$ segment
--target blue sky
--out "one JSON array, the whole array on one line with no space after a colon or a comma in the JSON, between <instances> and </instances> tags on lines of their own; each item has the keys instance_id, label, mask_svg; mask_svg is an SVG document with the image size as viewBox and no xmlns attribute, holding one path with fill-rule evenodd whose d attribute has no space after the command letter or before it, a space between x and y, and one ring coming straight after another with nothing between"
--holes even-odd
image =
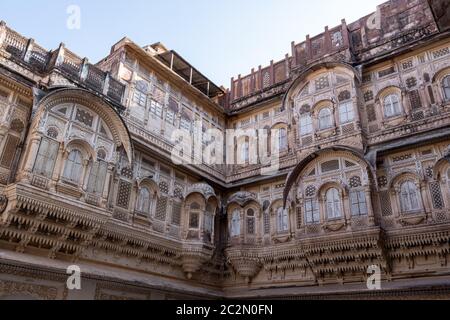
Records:
<instances>
[{"instance_id":1,"label":"blue sky","mask_svg":"<svg viewBox=\"0 0 450 320\"><path fill-rule=\"evenodd\" d=\"M108 54L111 46L126 35L141 46L160 41L169 48L175 50L218 85L230 86L230 78L239 74L248 74L251 68L269 64L271 59L276 61L282 59L286 53L290 53L291 41L302 42L308 33L312 36L323 32L325 24L332 27L340 24L342 17L349 23L374 11L377 5L385 1L379 0L239 0L173 0L169 1L139 0L74 0L70 1L62 0L1 0L0 19L4 20L9 26L25 36L34 38L38 43L47 49L55 49L63 41L69 49L95 63ZM81 29L72 31L66 27L68 16L66 8L71 5L78 5L81 10Z\"/></svg>"}]
</instances>

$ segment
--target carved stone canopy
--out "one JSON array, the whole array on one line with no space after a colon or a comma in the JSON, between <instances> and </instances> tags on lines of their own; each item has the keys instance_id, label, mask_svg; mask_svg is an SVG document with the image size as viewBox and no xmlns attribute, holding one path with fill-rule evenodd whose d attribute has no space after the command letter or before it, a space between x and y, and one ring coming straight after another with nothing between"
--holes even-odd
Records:
<instances>
[{"instance_id":1,"label":"carved stone canopy","mask_svg":"<svg viewBox=\"0 0 450 320\"><path fill-rule=\"evenodd\" d=\"M213 188L209 185L205 183L196 183L198 184L193 184L188 190L185 198L189 198L187 197L192 194L197 193L201 194L205 199L207 202L210 198L214 198L218 199Z\"/></svg>"},{"instance_id":2,"label":"carved stone canopy","mask_svg":"<svg viewBox=\"0 0 450 320\"><path fill-rule=\"evenodd\" d=\"M248 192L244 191L239 191L230 196L227 201L227 206L228 206L233 203L236 203L242 207L253 201L259 204L258 200L255 194L253 193Z\"/></svg>"}]
</instances>

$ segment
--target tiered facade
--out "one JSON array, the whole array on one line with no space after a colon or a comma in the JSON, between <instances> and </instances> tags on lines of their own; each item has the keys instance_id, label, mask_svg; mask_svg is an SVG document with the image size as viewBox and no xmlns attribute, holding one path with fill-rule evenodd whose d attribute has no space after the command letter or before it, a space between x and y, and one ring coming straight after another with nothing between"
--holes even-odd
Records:
<instances>
[{"instance_id":1,"label":"tiered facade","mask_svg":"<svg viewBox=\"0 0 450 320\"><path fill-rule=\"evenodd\" d=\"M0 23L0 297L50 299L306 298L433 298L450 296L450 37L450 9L447 1L392 0L379 6L376 12L353 23L325 29L324 33L295 44L284 60L252 70L249 75L232 78L230 91L216 86L178 54L159 43L141 48L126 37L113 46L107 57L95 65L77 56L62 44L51 52ZM179 129L201 138L205 148L212 142L205 133L209 130L250 129L279 129L280 169L271 175L260 174L267 164L249 162L249 138L225 140L224 145L233 145L243 163L209 165L196 158L194 164L174 165L170 157L175 144L171 133ZM68 290L66 268L74 264L81 268L82 290ZM365 282L373 265L381 269L381 290L368 290Z\"/></svg>"}]
</instances>

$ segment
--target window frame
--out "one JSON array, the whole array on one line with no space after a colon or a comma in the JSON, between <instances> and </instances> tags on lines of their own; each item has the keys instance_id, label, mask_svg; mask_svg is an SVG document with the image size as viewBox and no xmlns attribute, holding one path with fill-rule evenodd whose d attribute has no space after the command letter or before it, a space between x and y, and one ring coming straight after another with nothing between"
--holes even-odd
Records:
<instances>
[{"instance_id":1,"label":"window frame","mask_svg":"<svg viewBox=\"0 0 450 320\"><path fill-rule=\"evenodd\" d=\"M153 99L152 98L150 104L149 113L154 117L156 117L162 119L163 117L163 105L157 101Z\"/></svg>"},{"instance_id":2,"label":"window frame","mask_svg":"<svg viewBox=\"0 0 450 320\"><path fill-rule=\"evenodd\" d=\"M391 118L399 116L402 114L403 110L400 97L396 94L395 93L391 93L391 94L386 95L383 100L383 114L385 118ZM395 96L396 102L392 101ZM396 108L395 106L397 106L397 110Z\"/></svg>"},{"instance_id":3,"label":"window frame","mask_svg":"<svg viewBox=\"0 0 450 320\"><path fill-rule=\"evenodd\" d=\"M46 137L42 137L39 146L34 162L33 169L33 173L50 179L54 172L60 144L59 142L53 139ZM44 143L48 143L47 144L46 150L41 153L41 149ZM51 148L55 147L54 154L51 153ZM42 163L39 169L37 167L41 160ZM42 157L42 160L39 158Z\"/></svg>"},{"instance_id":4,"label":"window frame","mask_svg":"<svg viewBox=\"0 0 450 320\"><path fill-rule=\"evenodd\" d=\"M102 159L98 158L97 161L92 163L91 166L90 173L87 186L87 192L94 195L102 195L105 187L107 173L108 169L108 165L107 162ZM94 186L92 190L91 189L92 183L92 179L94 182ZM96 168L97 172L93 173ZM97 186L99 189L101 190L97 190ZM104 174L104 177L101 176ZM101 179L98 177L102 177ZM104 170L104 172L101 171Z\"/></svg>"},{"instance_id":5,"label":"window frame","mask_svg":"<svg viewBox=\"0 0 450 320\"><path fill-rule=\"evenodd\" d=\"M354 217L368 216L368 209L366 197L364 190L351 190L349 195L350 207L351 215ZM365 212L361 209L364 208Z\"/></svg>"},{"instance_id":6,"label":"window frame","mask_svg":"<svg viewBox=\"0 0 450 320\"><path fill-rule=\"evenodd\" d=\"M411 180L406 180L400 184L399 194L400 200L400 205L402 213L413 213L423 210L422 206L420 188L418 188L415 182ZM414 195L417 206L413 208L412 197ZM409 187L413 187L412 189ZM406 186L408 189L406 190Z\"/></svg>"},{"instance_id":7,"label":"window frame","mask_svg":"<svg viewBox=\"0 0 450 320\"><path fill-rule=\"evenodd\" d=\"M64 162L64 169L62 175L63 180L66 182L72 183L78 185L80 184L82 180L83 170L83 155L82 151L76 148L75 148L71 150L70 151L67 158ZM70 159L70 158L72 154L75 154L79 156L74 159ZM70 171L70 177L68 176L69 172L67 172L69 163L71 164ZM73 170L75 168L79 170L79 172ZM79 163L75 161L79 160Z\"/></svg>"},{"instance_id":8,"label":"window frame","mask_svg":"<svg viewBox=\"0 0 450 320\"><path fill-rule=\"evenodd\" d=\"M308 225L320 224L320 214L319 203L317 199L313 198L308 198L304 200L305 220L305 224ZM309 208L308 206L309 203Z\"/></svg>"},{"instance_id":9,"label":"window frame","mask_svg":"<svg viewBox=\"0 0 450 320\"><path fill-rule=\"evenodd\" d=\"M326 130L332 128L333 126L332 112L331 107L325 107L321 109L318 114L319 130ZM324 116L323 113L324 113L327 112L327 115ZM326 118L328 122L324 123L324 122Z\"/></svg>"},{"instance_id":10,"label":"window frame","mask_svg":"<svg viewBox=\"0 0 450 320\"><path fill-rule=\"evenodd\" d=\"M353 122L355 118L355 115L353 103L352 101L348 101L340 103L339 108L339 118L340 124L345 124ZM343 119L344 114L346 119ZM342 109L345 108L345 110Z\"/></svg>"},{"instance_id":11,"label":"window frame","mask_svg":"<svg viewBox=\"0 0 450 320\"><path fill-rule=\"evenodd\" d=\"M139 191L136 203L136 207L135 209L138 213L145 214L149 217L151 216L152 202L151 196L151 192L149 188L145 186L144 186L140 188L139 187ZM148 194L147 198L143 197L143 193L145 189Z\"/></svg>"},{"instance_id":12,"label":"window frame","mask_svg":"<svg viewBox=\"0 0 450 320\"><path fill-rule=\"evenodd\" d=\"M230 235L232 238L239 237L241 233L241 219L240 212L238 209L234 209L231 215L230 224Z\"/></svg>"},{"instance_id":13,"label":"window frame","mask_svg":"<svg viewBox=\"0 0 450 320\"><path fill-rule=\"evenodd\" d=\"M313 127L313 121L311 115L302 115L300 118L300 135L303 136L307 135L312 134L314 130Z\"/></svg>"},{"instance_id":14,"label":"window frame","mask_svg":"<svg viewBox=\"0 0 450 320\"><path fill-rule=\"evenodd\" d=\"M278 233L284 233L289 232L289 215L288 210L283 208L284 207L280 207L278 208L277 209L277 215L276 213L277 221L277 229Z\"/></svg>"},{"instance_id":15,"label":"window frame","mask_svg":"<svg viewBox=\"0 0 450 320\"><path fill-rule=\"evenodd\" d=\"M444 76L441 81L442 91L443 89L443 95L444 101L450 101L450 74L448 74Z\"/></svg>"},{"instance_id":16,"label":"window frame","mask_svg":"<svg viewBox=\"0 0 450 320\"><path fill-rule=\"evenodd\" d=\"M325 194L325 206L326 216L328 220L335 220L340 219L343 217L342 206L342 200L339 189L332 187L327 190ZM330 200L329 196L333 196Z\"/></svg>"}]
</instances>

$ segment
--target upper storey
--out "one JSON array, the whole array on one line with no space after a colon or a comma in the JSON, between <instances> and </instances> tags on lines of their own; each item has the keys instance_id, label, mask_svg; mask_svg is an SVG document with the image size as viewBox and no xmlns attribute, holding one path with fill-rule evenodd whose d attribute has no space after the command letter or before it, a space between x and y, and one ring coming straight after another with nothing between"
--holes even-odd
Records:
<instances>
[{"instance_id":1,"label":"upper storey","mask_svg":"<svg viewBox=\"0 0 450 320\"><path fill-rule=\"evenodd\" d=\"M81 58L66 48L63 42L55 51L48 51L40 46L32 39L26 38L6 26L5 22L0 22L0 49L7 54L2 56L2 63L7 66L12 66L14 63L20 66L21 75L27 78L31 82L44 84L45 82L49 87L62 86L78 86L100 95L107 101L113 104L119 109L123 109L122 104L121 106L125 91L125 86L116 79L110 76L110 74L89 63L87 58Z\"/></svg>"},{"instance_id":2,"label":"upper storey","mask_svg":"<svg viewBox=\"0 0 450 320\"><path fill-rule=\"evenodd\" d=\"M395 54L406 51L410 46L446 30L450 27L450 23L445 20L445 1L434 1L418 0L414 1L400 0L392 0L378 6L377 11L348 25L343 19L341 25L331 28L325 26L325 32L314 37L306 36L306 40L300 44L292 43L291 55L287 54L284 60L277 62L271 62L269 66L255 69L248 75L232 78L231 83L229 113L235 114L245 110L245 108L271 99L286 92L289 82L311 66L319 62L340 62L363 67L367 65L380 62Z\"/></svg>"}]
</instances>

